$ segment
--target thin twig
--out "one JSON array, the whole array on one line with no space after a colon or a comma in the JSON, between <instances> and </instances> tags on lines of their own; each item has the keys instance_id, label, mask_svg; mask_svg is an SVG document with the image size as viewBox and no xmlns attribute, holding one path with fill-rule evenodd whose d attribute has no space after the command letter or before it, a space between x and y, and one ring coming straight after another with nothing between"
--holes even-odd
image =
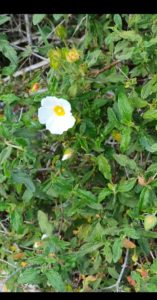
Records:
<instances>
[{"instance_id":1,"label":"thin twig","mask_svg":"<svg viewBox=\"0 0 157 300\"><path fill-rule=\"evenodd\" d=\"M118 292L120 291L120 284L125 270L127 266L127 264L129 253L129 248L128 250L127 248L125 257L124 261L124 265L123 263L122 268L118 278L115 284L112 285L103 289L104 290L106 290L114 288L115 288L117 293Z\"/></svg>"},{"instance_id":2,"label":"thin twig","mask_svg":"<svg viewBox=\"0 0 157 300\"><path fill-rule=\"evenodd\" d=\"M116 65L120 63L120 62L121 61L117 60L108 65L103 67L104 68L92 70L90 73L90 75L95 76L93 77L97 77L99 74L104 72L110 69Z\"/></svg>"},{"instance_id":3,"label":"thin twig","mask_svg":"<svg viewBox=\"0 0 157 300\"><path fill-rule=\"evenodd\" d=\"M20 110L20 114L18 119L18 123L21 119L23 111L23 106Z\"/></svg>"},{"instance_id":4,"label":"thin twig","mask_svg":"<svg viewBox=\"0 0 157 300\"><path fill-rule=\"evenodd\" d=\"M2 259L0 259L0 262L4 263L14 268L16 268L18 267L10 263L9 262Z\"/></svg>"},{"instance_id":5,"label":"thin twig","mask_svg":"<svg viewBox=\"0 0 157 300\"><path fill-rule=\"evenodd\" d=\"M27 40L27 36L26 38L19 39L11 43L11 45L15 45L13 46L27 42L28 38ZM32 35L31 39L32 37L32 41L33 40L39 39L40 37L39 32L38 34Z\"/></svg>"},{"instance_id":6,"label":"thin twig","mask_svg":"<svg viewBox=\"0 0 157 300\"><path fill-rule=\"evenodd\" d=\"M33 55L43 60L47 60L48 59L44 57L32 51L31 50L31 55ZM12 43L11 44L12 46L17 49L24 51L27 50L23 47L15 45Z\"/></svg>"},{"instance_id":7,"label":"thin twig","mask_svg":"<svg viewBox=\"0 0 157 300\"><path fill-rule=\"evenodd\" d=\"M0 226L1 226L5 233L8 233L8 231L5 227L2 222L0 222Z\"/></svg>"},{"instance_id":8,"label":"thin twig","mask_svg":"<svg viewBox=\"0 0 157 300\"><path fill-rule=\"evenodd\" d=\"M41 172L48 171L52 171L52 168L42 168L40 169L36 169L36 172Z\"/></svg>"},{"instance_id":9,"label":"thin twig","mask_svg":"<svg viewBox=\"0 0 157 300\"><path fill-rule=\"evenodd\" d=\"M48 91L48 88L43 88L39 90L34 92L29 92L30 95L40 94L44 93Z\"/></svg>"},{"instance_id":10,"label":"thin twig","mask_svg":"<svg viewBox=\"0 0 157 300\"><path fill-rule=\"evenodd\" d=\"M27 14L24 15L26 30L28 42L28 43L31 47L32 43L31 32L30 28L29 15Z\"/></svg>"},{"instance_id":11,"label":"thin twig","mask_svg":"<svg viewBox=\"0 0 157 300\"><path fill-rule=\"evenodd\" d=\"M44 66L48 66L49 65L49 61L48 59L46 60L45 58L45 60L38 63L32 65L28 67L21 69L21 70L14 73L13 76L15 78L21 75L23 75L28 72L32 71L38 68L40 68ZM7 77L3 79L2 79L4 83L10 80L10 76Z\"/></svg>"}]
</instances>

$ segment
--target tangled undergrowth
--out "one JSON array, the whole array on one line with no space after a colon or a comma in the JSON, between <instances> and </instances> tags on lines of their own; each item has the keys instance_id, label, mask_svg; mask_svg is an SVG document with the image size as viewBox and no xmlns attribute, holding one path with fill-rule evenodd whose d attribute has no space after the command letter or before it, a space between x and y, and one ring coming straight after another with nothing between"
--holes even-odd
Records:
<instances>
[{"instance_id":1,"label":"tangled undergrowth","mask_svg":"<svg viewBox=\"0 0 157 300\"><path fill-rule=\"evenodd\" d=\"M157 292L157 253L156 249L157 229L157 75L157 15L117 14L41 15L0 15L0 62L1 66L0 89L0 268L0 291L26 291L85 292L89 291ZM38 121L38 112L42 99L48 96L65 99L70 103L75 121L74 126L61 134L52 134Z\"/></svg>"}]
</instances>

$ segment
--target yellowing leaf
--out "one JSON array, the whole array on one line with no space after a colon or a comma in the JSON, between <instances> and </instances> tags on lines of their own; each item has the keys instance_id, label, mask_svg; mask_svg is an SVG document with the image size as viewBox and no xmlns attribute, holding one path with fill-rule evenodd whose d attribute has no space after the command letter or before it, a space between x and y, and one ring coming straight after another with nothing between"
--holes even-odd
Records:
<instances>
[{"instance_id":1,"label":"yellowing leaf","mask_svg":"<svg viewBox=\"0 0 157 300\"><path fill-rule=\"evenodd\" d=\"M157 217L153 215L147 215L144 220L144 227L146 231L150 231L149 230L154 228L156 226L157 222Z\"/></svg>"},{"instance_id":2,"label":"yellowing leaf","mask_svg":"<svg viewBox=\"0 0 157 300\"><path fill-rule=\"evenodd\" d=\"M128 248L126 249L131 249L136 248L136 245L132 242L129 240L125 238L123 241L123 247Z\"/></svg>"}]
</instances>

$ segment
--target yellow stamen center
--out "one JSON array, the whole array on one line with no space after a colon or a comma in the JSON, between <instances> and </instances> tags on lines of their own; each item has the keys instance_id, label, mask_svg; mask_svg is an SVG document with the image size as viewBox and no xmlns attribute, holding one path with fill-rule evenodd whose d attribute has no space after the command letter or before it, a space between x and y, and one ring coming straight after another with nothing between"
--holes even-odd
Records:
<instances>
[{"instance_id":1,"label":"yellow stamen center","mask_svg":"<svg viewBox=\"0 0 157 300\"><path fill-rule=\"evenodd\" d=\"M65 111L63 107L58 105L54 107L54 112L55 112L57 116L64 116L65 115Z\"/></svg>"}]
</instances>

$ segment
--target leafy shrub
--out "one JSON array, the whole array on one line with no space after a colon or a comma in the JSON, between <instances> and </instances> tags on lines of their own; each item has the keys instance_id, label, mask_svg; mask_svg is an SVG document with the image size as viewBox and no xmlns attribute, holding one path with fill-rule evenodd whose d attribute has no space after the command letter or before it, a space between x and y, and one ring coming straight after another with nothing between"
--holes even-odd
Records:
<instances>
[{"instance_id":1,"label":"leafy shrub","mask_svg":"<svg viewBox=\"0 0 157 300\"><path fill-rule=\"evenodd\" d=\"M156 278L156 243L157 235L156 228L157 198L156 194L157 182L157 124L157 77L156 73L157 15L137 15L119 14L85 15L33 15L31 26L32 34L39 34L39 39L35 46L26 46L24 51L14 49L11 35L1 37L0 50L10 61L10 67L2 66L1 81L5 80L5 76L11 75L10 81L1 85L0 144L0 180L1 256L2 262L1 273L12 274L12 264L18 271L5 282L10 291L22 291L26 284L38 285L43 291L122 291L157 291ZM66 99L70 102L76 121L75 126L61 135L53 135L39 123L37 114L42 98L49 95ZM30 77L26 71L22 77L12 78L25 58L32 59L34 52L50 61L47 69L32 71ZM67 148L72 151L69 159L61 160ZM4 15L0 20L0 26L4 26ZM5 22L9 21L10 16L5 16ZM40 94L40 88L45 90Z\"/></svg>"}]
</instances>

